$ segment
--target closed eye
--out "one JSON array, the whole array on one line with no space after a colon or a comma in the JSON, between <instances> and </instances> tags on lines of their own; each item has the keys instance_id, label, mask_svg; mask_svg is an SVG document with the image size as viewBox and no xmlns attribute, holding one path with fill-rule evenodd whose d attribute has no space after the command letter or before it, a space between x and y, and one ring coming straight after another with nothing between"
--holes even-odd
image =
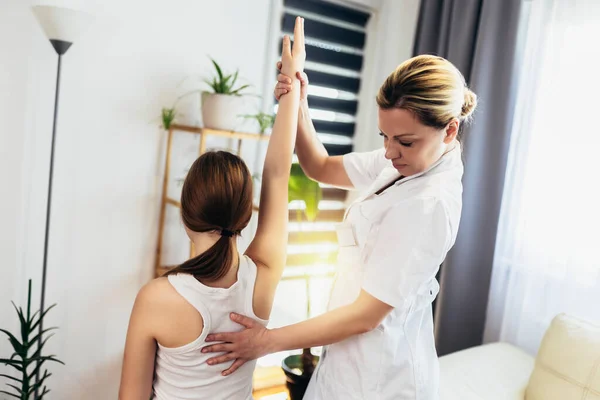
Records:
<instances>
[{"instance_id":1,"label":"closed eye","mask_svg":"<svg viewBox=\"0 0 600 400\"><path fill-rule=\"evenodd\" d=\"M403 141L398 137L394 137L394 140L401 145L405 147L411 147L413 144L413 142L409 142ZM388 138L383 132L379 132L379 136L383 137L385 139L383 140L388 140Z\"/></svg>"},{"instance_id":2,"label":"closed eye","mask_svg":"<svg viewBox=\"0 0 600 400\"><path fill-rule=\"evenodd\" d=\"M407 142L403 141L398 138L395 138L397 142L403 146L407 147L411 147L413 143L411 142Z\"/></svg>"}]
</instances>

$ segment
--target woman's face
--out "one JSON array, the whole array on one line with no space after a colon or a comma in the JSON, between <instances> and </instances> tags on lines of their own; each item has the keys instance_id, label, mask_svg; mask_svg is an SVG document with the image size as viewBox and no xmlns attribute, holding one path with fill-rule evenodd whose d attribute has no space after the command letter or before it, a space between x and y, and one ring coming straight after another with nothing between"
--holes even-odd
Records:
<instances>
[{"instance_id":1,"label":"woman's face","mask_svg":"<svg viewBox=\"0 0 600 400\"><path fill-rule=\"evenodd\" d=\"M390 160L398 172L404 176L410 176L425 171L445 153L453 147L458 130L458 120L452 120L447 127L441 130L422 124L414 114L408 110L396 108L384 110L380 108L378 114L380 134L384 138L385 157Z\"/></svg>"}]
</instances>

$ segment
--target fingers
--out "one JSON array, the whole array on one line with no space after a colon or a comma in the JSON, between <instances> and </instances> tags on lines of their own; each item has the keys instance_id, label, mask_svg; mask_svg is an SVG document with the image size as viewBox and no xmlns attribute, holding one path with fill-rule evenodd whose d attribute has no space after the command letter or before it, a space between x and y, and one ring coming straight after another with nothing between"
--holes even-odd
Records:
<instances>
[{"instance_id":1,"label":"fingers","mask_svg":"<svg viewBox=\"0 0 600 400\"><path fill-rule=\"evenodd\" d=\"M221 375L226 376L231 374L234 372L240 367L247 362L245 360L238 358L232 365L231 367L221 373L223 374Z\"/></svg>"},{"instance_id":2,"label":"fingers","mask_svg":"<svg viewBox=\"0 0 600 400\"><path fill-rule=\"evenodd\" d=\"M283 74L279 74L277 77L277 81L280 83L286 83L291 84L292 80L292 79L288 77L289 76Z\"/></svg>"},{"instance_id":3,"label":"fingers","mask_svg":"<svg viewBox=\"0 0 600 400\"><path fill-rule=\"evenodd\" d=\"M296 74L296 76L300 81L302 86L308 85L308 77L306 73L298 71Z\"/></svg>"},{"instance_id":4,"label":"fingers","mask_svg":"<svg viewBox=\"0 0 600 400\"><path fill-rule=\"evenodd\" d=\"M214 365L224 363L233 360L237 359L237 355L234 353L228 353L223 355L216 357L208 359L207 362L210 365Z\"/></svg>"},{"instance_id":5,"label":"fingers","mask_svg":"<svg viewBox=\"0 0 600 400\"><path fill-rule=\"evenodd\" d=\"M247 328L253 328L257 323L256 321L252 319L242 315L235 313L230 313L230 319L235 322Z\"/></svg>"},{"instance_id":6,"label":"fingers","mask_svg":"<svg viewBox=\"0 0 600 400\"><path fill-rule=\"evenodd\" d=\"M228 333L217 333L213 334L209 334L204 341L209 342L213 342L217 341L222 342L233 342L234 336L235 338L235 332L234 334Z\"/></svg>"},{"instance_id":7,"label":"fingers","mask_svg":"<svg viewBox=\"0 0 600 400\"><path fill-rule=\"evenodd\" d=\"M282 62L280 61L279 60L276 64L276 67L278 71L281 71L282 66Z\"/></svg>"},{"instance_id":8,"label":"fingers","mask_svg":"<svg viewBox=\"0 0 600 400\"><path fill-rule=\"evenodd\" d=\"M203 353L224 352L230 352L234 351L235 346L231 343L220 343L222 344L218 344L207 346L202 348L201 352Z\"/></svg>"},{"instance_id":9,"label":"fingers","mask_svg":"<svg viewBox=\"0 0 600 400\"><path fill-rule=\"evenodd\" d=\"M300 51L304 51L304 19L300 17L297 17L295 22L294 35L294 53L298 53Z\"/></svg>"},{"instance_id":10,"label":"fingers","mask_svg":"<svg viewBox=\"0 0 600 400\"><path fill-rule=\"evenodd\" d=\"M288 93L289 93L289 91L285 89L277 89L274 91L274 95L277 101L279 101L282 96Z\"/></svg>"},{"instance_id":11,"label":"fingers","mask_svg":"<svg viewBox=\"0 0 600 400\"><path fill-rule=\"evenodd\" d=\"M276 84L275 88L276 92L278 90L284 90L288 92L292 90L292 88L293 88L291 83L282 83L280 82Z\"/></svg>"},{"instance_id":12,"label":"fingers","mask_svg":"<svg viewBox=\"0 0 600 400\"><path fill-rule=\"evenodd\" d=\"M291 45L290 38L288 35L284 35L282 42L282 59L284 56L288 56L291 57Z\"/></svg>"}]
</instances>

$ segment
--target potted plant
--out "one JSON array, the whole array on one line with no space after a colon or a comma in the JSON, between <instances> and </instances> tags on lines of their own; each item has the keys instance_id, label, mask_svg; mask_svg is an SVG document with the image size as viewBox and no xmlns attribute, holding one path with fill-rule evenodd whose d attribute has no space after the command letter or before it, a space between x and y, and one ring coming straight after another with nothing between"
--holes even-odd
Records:
<instances>
[{"instance_id":1,"label":"potted plant","mask_svg":"<svg viewBox=\"0 0 600 400\"><path fill-rule=\"evenodd\" d=\"M249 119L253 119L257 122L259 126L259 130L260 134L265 134L268 130L272 128L275 119L275 115L260 112L250 115L243 115L243 117Z\"/></svg>"},{"instance_id":2,"label":"potted plant","mask_svg":"<svg viewBox=\"0 0 600 400\"><path fill-rule=\"evenodd\" d=\"M286 376L286 383L290 396L291 400L301 400L303 397L313 372L318 361L318 357L313 355L310 348L304 348L301 355L292 355L285 358L282 363L282 368ZM290 178L288 188L288 202L299 200L305 203L304 212L308 221L314 221L318 214L318 206L322 196L322 190L318 183L307 177L299 164L292 164ZM296 213L298 222L301 223L303 210L297 209Z\"/></svg>"},{"instance_id":3,"label":"potted plant","mask_svg":"<svg viewBox=\"0 0 600 400\"><path fill-rule=\"evenodd\" d=\"M210 58L217 74L210 80L204 80L213 91L203 91L201 97L203 126L207 128L218 129L232 131L236 128L239 123L238 118L244 107L243 91L251 85L241 85L236 86L239 70L232 74L225 74L217 62Z\"/></svg>"},{"instance_id":4,"label":"potted plant","mask_svg":"<svg viewBox=\"0 0 600 400\"><path fill-rule=\"evenodd\" d=\"M165 108L167 107L162 108L161 113L162 126L165 130L169 130L170 127L174 120L177 115L177 110L176 112L175 104L174 106L170 108Z\"/></svg>"},{"instance_id":5,"label":"potted plant","mask_svg":"<svg viewBox=\"0 0 600 400\"><path fill-rule=\"evenodd\" d=\"M55 304L42 311L38 311L31 315L31 280L29 280L28 293L27 313L25 314L20 306L18 309L14 303L13 304L20 321L20 339L6 330L0 329L7 337L13 348L13 354L8 358L0 358L0 363L13 368L17 371L18 378L5 374L0 374L0 376L7 379L12 383L6 383L13 391L0 390L0 393L22 400L36 399L41 400L50 391L45 384L47 378L51 376L47 369L40 375L44 363L48 361L64 364L53 355L48 356L42 355L43 347L52 335L44 336L47 332L58 328L47 328L38 333L39 327L47 313L53 308Z\"/></svg>"}]
</instances>

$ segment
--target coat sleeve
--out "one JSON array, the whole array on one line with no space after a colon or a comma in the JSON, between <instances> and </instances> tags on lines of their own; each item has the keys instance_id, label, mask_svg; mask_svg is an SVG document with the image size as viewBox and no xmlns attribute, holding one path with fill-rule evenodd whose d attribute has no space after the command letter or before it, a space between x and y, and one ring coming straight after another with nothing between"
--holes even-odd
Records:
<instances>
[{"instance_id":1,"label":"coat sleeve","mask_svg":"<svg viewBox=\"0 0 600 400\"><path fill-rule=\"evenodd\" d=\"M343 156L343 162L345 170L349 177L354 187L359 190L366 190L373 182L384 168L392 164L384 157L385 149L382 148L377 150L369 152L355 152L347 154Z\"/></svg>"}]
</instances>

